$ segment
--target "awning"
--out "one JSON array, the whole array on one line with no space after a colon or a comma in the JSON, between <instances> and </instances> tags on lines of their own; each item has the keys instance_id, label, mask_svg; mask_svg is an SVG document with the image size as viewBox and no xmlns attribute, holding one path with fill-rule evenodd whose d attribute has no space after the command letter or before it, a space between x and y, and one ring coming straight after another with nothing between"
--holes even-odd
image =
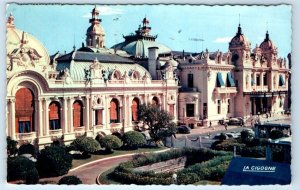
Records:
<instances>
[{"instance_id":1,"label":"awning","mask_svg":"<svg viewBox=\"0 0 300 190\"><path fill-rule=\"evenodd\" d=\"M285 83L284 79L282 75L280 75L279 78L279 86L284 86L285 84Z\"/></svg>"},{"instance_id":2,"label":"awning","mask_svg":"<svg viewBox=\"0 0 300 190\"><path fill-rule=\"evenodd\" d=\"M225 84L222 78L222 75L219 71L217 74L217 87L225 86Z\"/></svg>"},{"instance_id":3,"label":"awning","mask_svg":"<svg viewBox=\"0 0 300 190\"><path fill-rule=\"evenodd\" d=\"M231 72L227 73L227 86L230 87L235 87L235 82L233 78L231 73L229 73Z\"/></svg>"},{"instance_id":4,"label":"awning","mask_svg":"<svg viewBox=\"0 0 300 190\"><path fill-rule=\"evenodd\" d=\"M235 157L230 163L229 167L227 169L224 177L220 185L273 185L277 184L282 185L287 185L291 183L291 173L290 164L284 163L275 162L271 161L254 159L251 158Z\"/></svg>"}]
</instances>

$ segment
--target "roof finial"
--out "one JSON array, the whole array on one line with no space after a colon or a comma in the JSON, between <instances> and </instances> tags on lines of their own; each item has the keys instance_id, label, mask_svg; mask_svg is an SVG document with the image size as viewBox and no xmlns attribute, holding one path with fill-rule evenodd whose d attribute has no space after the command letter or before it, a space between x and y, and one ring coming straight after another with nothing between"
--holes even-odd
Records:
<instances>
[{"instance_id":1,"label":"roof finial","mask_svg":"<svg viewBox=\"0 0 300 190\"><path fill-rule=\"evenodd\" d=\"M239 27L240 25L240 12L239 14Z\"/></svg>"},{"instance_id":2,"label":"roof finial","mask_svg":"<svg viewBox=\"0 0 300 190\"><path fill-rule=\"evenodd\" d=\"M239 15L239 22L237 35L241 35L242 33L242 31L240 23L240 13Z\"/></svg>"}]
</instances>

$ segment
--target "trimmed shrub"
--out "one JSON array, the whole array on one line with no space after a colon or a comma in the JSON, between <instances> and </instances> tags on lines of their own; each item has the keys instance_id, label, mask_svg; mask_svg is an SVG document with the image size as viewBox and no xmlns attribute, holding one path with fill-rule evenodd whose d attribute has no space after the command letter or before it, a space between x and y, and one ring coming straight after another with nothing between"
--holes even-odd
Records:
<instances>
[{"instance_id":1,"label":"trimmed shrub","mask_svg":"<svg viewBox=\"0 0 300 190\"><path fill-rule=\"evenodd\" d=\"M270 136L268 136L272 139L276 139L284 137L284 133L280 130L273 130L270 132Z\"/></svg>"},{"instance_id":2,"label":"trimmed shrub","mask_svg":"<svg viewBox=\"0 0 300 190\"><path fill-rule=\"evenodd\" d=\"M200 181L200 179L196 173L188 173L186 174L182 173L179 175L178 176L177 180L178 184L183 184L187 185L188 184L192 184L196 182Z\"/></svg>"},{"instance_id":3,"label":"trimmed shrub","mask_svg":"<svg viewBox=\"0 0 300 190\"><path fill-rule=\"evenodd\" d=\"M26 154L30 154L34 157L36 157L36 151L34 145L33 145L29 143L25 143L27 144L23 144L19 147L18 154L19 155Z\"/></svg>"},{"instance_id":4,"label":"trimmed shrub","mask_svg":"<svg viewBox=\"0 0 300 190\"><path fill-rule=\"evenodd\" d=\"M65 149L59 146L48 146L44 148L46 149L41 150L41 152L37 159L37 165L40 175L48 177L58 176L66 174L72 166L72 156L68 153L65 150Z\"/></svg>"},{"instance_id":5,"label":"trimmed shrub","mask_svg":"<svg viewBox=\"0 0 300 190\"><path fill-rule=\"evenodd\" d=\"M7 161L7 181L20 180L24 180L26 184L34 184L38 183L39 179L39 176L37 171L35 167L35 163L28 159L28 158L22 156L18 156L16 157L9 157Z\"/></svg>"},{"instance_id":6,"label":"trimmed shrub","mask_svg":"<svg viewBox=\"0 0 300 190\"><path fill-rule=\"evenodd\" d=\"M84 155L89 155L87 154L92 153L98 151L100 148L100 144L94 139L90 137L83 136L79 136L81 137L76 138L71 144L74 148L82 152L83 152Z\"/></svg>"},{"instance_id":7,"label":"trimmed shrub","mask_svg":"<svg viewBox=\"0 0 300 190\"><path fill-rule=\"evenodd\" d=\"M82 181L76 176L65 176L61 178L58 183L60 185L64 184L69 185L75 185L82 184Z\"/></svg>"},{"instance_id":8,"label":"trimmed shrub","mask_svg":"<svg viewBox=\"0 0 300 190\"><path fill-rule=\"evenodd\" d=\"M223 133L221 133L219 137L220 141L222 141L226 140L227 136Z\"/></svg>"},{"instance_id":9,"label":"trimmed shrub","mask_svg":"<svg viewBox=\"0 0 300 190\"><path fill-rule=\"evenodd\" d=\"M123 142L125 146L132 149L136 149L141 146L145 144L146 143L145 138L140 132L134 131L128 131L130 132L126 132L123 136Z\"/></svg>"},{"instance_id":10,"label":"trimmed shrub","mask_svg":"<svg viewBox=\"0 0 300 190\"><path fill-rule=\"evenodd\" d=\"M7 152L8 156L15 155L18 151L17 146L18 142L14 140L10 139L12 138L8 136L6 139L7 143Z\"/></svg>"},{"instance_id":11,"label":"trimmed shrub","mask_svg":"<svg viewBox=\"0 0 300 190\"><path fill-rule=\"evenodd\" d=\"M105 151L111 152L114 150L112 149L117 149L121 147L122 146L122 142L117 136L111 135L107 135L107 136L100 138L99 142L101 146L105 148L107 150Z\"/></svg>"},{"instance_id":12,"label":"trimmed shrub","mask_svg":"<svg viewBox=\"0 0 300 190\"><path fill-rule=\"evenodd\" d=\"M244 157L252 157L256 158L265 157L265 152L266 147L264 146L257 146L253 147L246 147L242 148L239 152L240 155Z\"/></svg>"}]
</instances>

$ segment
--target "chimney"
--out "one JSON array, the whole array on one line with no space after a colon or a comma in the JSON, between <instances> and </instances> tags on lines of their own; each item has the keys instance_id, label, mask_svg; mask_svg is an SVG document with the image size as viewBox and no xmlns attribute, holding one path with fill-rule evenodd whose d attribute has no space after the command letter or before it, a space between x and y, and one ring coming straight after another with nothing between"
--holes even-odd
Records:
<instances>
[{"instance_id":1,"label":"chimney","mask_svg":"<svg viewBox=\"0 0 300 190\"><path fill-rule=\"evenodd\" d=\"M148 71L150 72L152 79L157 80L156 63L156 62L158 55L158 49L160 48L156 47L149 47L148 50Z\"/></svg>"}]
</instances>

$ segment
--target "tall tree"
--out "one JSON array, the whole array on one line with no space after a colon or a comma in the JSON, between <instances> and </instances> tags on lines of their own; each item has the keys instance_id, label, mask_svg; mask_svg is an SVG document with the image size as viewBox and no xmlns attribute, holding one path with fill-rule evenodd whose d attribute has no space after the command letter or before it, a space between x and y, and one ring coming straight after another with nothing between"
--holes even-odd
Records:
<instances>
[{"instance_id":1,"label":"tall tree","mask_svg":"<svg viewBox=\"0 0 300 190\"><path fill-rule=\"evenodd\" d=\"M165 138L165 137L170 136L176 133L177 127L176 129L176 125L172 120L172 116L167 112L163 110L160 110L158 106L141 104L139 107L138 114L138 120L143 122L143 124L148 126L149 133L152 139L157 143Z\"/></svg>"}]
</instances>

